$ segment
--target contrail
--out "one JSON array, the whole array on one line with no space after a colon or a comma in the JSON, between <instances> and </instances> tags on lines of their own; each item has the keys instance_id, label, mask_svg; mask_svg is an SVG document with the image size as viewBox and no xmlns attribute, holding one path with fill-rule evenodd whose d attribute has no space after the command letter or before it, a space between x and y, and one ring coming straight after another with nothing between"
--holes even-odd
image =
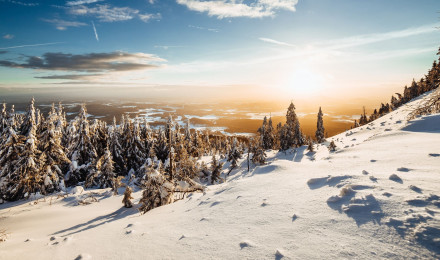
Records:
<instances>
[{"instance_id":1,"label":"contrail","mask_svg":"<svg viewBox=\"0 0 440 260\"><path fill-rule=\"evenodd\" d=\"M99 39L96 28L93 21L92 22L92 23L95 35L97 41L99 42Z\"/></svg>"},{"instance_id":2,"label":"contrail","mask_svg":"<svg viewBox=\"0 0 440 260\"><path fill-rule=\"evenodd\" d=\"M8 47L4 47L0 48L0 50L6 49L10 49L26 47L33 47L38 46L51 45L63 43L65 42L53 42L51 43L44 43L38 44L24 45L12 46Z\"/></svg>"}]
</instances>

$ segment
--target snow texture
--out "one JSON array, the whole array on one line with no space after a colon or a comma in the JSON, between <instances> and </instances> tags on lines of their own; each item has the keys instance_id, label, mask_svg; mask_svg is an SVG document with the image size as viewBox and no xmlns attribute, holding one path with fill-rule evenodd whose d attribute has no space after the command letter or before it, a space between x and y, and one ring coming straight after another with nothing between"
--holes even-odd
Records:
<instances>
[{"instance_id":1,"label":"snow texture","mask_svg":"<svg viewBox=\"0 0 440 260\"><path fill-rule=\"evenodd\" d=\"M8 239L0 244L0 259L249 259L440 259L440 128L440 113L407 121L408 114L430 97L427 93L373 122L329 138L323 143L317 145L313 161L306 155L307 151L302 147L284 152L267 151L267 165L252 166L248 173L244 158L239 160L237 169L232 172L225 182L209 186L204 193L195 193L174 203L156 208L142 215L137 210L142 191L134 191L134 208L123 208L122 195L106 196L107 189L93 190L98 203L75 207L76 196L87 193L76 187L66 196L51 195L35 203L26 201L6 202L0 206L0 226L8 232ZM326 146L333 140L338 148L335 152L329 152Z\"/></svg>"}]
</instances>

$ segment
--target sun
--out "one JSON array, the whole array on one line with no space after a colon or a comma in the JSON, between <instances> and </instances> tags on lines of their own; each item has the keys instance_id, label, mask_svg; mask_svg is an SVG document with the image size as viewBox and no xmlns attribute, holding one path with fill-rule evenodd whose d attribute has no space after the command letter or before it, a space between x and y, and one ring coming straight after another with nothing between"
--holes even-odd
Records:
<instances>
[{"instance_id":1,"label":"sun","mask_svg":"<svg viewBox=\"0 0 440 260\"><path fill-rule=\"evenodd\" d=\"M284 85L284 89L289 93L298 95L305 96L313 95L319 93L323 89L324 83L323 77L318 73L308 68L295 68L287 77L287 79Z\"/></svg>"}]
</instances>

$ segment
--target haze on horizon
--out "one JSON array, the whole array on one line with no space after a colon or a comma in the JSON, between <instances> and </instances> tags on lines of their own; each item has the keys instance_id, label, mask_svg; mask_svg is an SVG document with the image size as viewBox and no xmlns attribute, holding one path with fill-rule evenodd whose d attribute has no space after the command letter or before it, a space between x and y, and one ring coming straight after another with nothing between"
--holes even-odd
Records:
<instances>
[{"instance_id":1,"label":"haze on horizon","mask_svg":"<svg viewBox=\"0 0 440 260\"><path fill-rule=\"evenodd\" d=\"M402 91L403 86L423 76L436 57L440 35L438 31L438 0L408 1L292 0L222 1L178 0L174 1L140 0L125 2L106 0L35 1L31 2L0 0L0 94L5 99L20 95L50 94L55 97L72 96L99 96L111 98L149 98L182 100L240 100L295 101L302 105L338 104L344 106L374 105L388 100L393 93Z\"/></svg>"}]
</instances>

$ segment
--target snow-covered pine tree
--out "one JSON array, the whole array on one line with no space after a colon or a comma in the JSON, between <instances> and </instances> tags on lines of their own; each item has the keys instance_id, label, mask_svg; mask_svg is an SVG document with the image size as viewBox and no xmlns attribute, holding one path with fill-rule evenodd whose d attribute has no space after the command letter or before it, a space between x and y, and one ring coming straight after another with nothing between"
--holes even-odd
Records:
<instances>
[{"instance_id":1,"label":"snow-covered pine tree","mask_svg":"<svg viewBox=\"0 0 440 260\"><path fill-rule=\"evenodd\" d=\"M223 166L223 163L219 162L216 157L215 154L213 154L211 164L211 184L213 184L218 181L221 177L220 177Z\"/></svg>"},{"instance_id":2,"label":"snow-covered pine tree","mask_svg":"<svg viewBox=\"0 0 440 260\"><path fill-rule=\"evenodd\" d=\"M330 152L332 152L336 151L336 143L335 145L334 140L332 140L329 145L328 148Z\"/></svg>"},{"instance_id":3,"label":"snow-covered pine tree","mask_svg":"<svg viewBox=\"0 0 440 260\"><path fill-rule=\"evenodd\" d=\"M294 146L300 146L304 144L303 134L302 134L297 116L295 111L295 107L292 101L288 108L286 115L286 123L283 127L280 132L280 146L281 150L286 150Z\"/></svg>"},{"instance_id":4,"label":"snow-covered pine tree","mask_svg":"<svg viewBox=\"0 0 440 260\"><path fill-rule=\"evenodd\" d=\"M28 106L23 123L21 125L20 130L20 134L26 136L28 136L29 135L32 128L35 130L34 137L36 133L36 113L34 105L35 100L32 98Z\"/></svg>"},{"instance_id":5,"label":"snow-covered pine tree","mask_svg":"<svg viewBox=\"0 0 440 260\"><path fill-rule=\"evenodd\" d=\"M113 157L115 172L119 175L125 175L127 174L126 170L125 161L123 155L123 149L121 144L120 143L120 134L118 130L118 127L116 123L116 119L114 116L112 126L109 131L110 139L109 143L109 148Z\"/></svg>"},{"instance_id":6,"label":"snow-covered pine tree","mask_svg":"<svg viewBox=\"0 0 440 260\"><path fill-rule=\"evenodd\" d=\"M124 205L124 207L129 208L133 207L133 202L132 204L131 199L133 199L132 194L132 190L130 186L127 186L125 192L124 191L124 196L122 202Z\"/></svg>"},{"instance_id":7,"label":"snow-covered pine tree","mask_svg":"<svg viewBox=\"0 0 440 260\"><path fill-rule=\"evenodd\" d=\"M307 142L308 147L307 150L311 153L313 153L315 151L314 148L314 143L311 137L308 137Z\"/></svg>"},{"instance_id":8,"label":"snow-covered pine tree","mask_svg":"<svg viewBox=\"0 0 440 260\"><path fill-rule=\"evenodd\" d=\"M238 166L238 160L241 159L242 155L242 153L238 146L236 137L235 139L234 137L232 144L231 149L228 154L228 158L227 161L231 162L230 169L227 175L229 175L232 171L234 169Z\"/></svg>"},{"instance_id":9,"label":"snow-covered pine tree","mask_svg":"<svg viewBox=\"0 0 440 260\"><path fill-rule=\"evenodd\" d=\"M143 191L142 197L139 202L142 204L139 208L139 211L143 214L154 208L174 202L174 194L175 188L174 184L168 181L163 174L158 171L154 171L148 176L148 180L146 184L146 188Z\"/></svg>"},{"instance_id":10,"label":"snow-covered pine tree","mask_svg":"<svg viewBox=\"0 0 440 260\"><path fill-rule=\"evenodd\" d=\"M157 139L155 143L154 144L154 151L157 158L163 163L166 161L169 155L169 150L168 141L163 130L161 129L159 129L159 131L157 135Z\"/></svg>"},{"instance_id":11,"label":"snow-covered pine tree","mask_svg":"<svg viewBox=\"0 0 440 260\"><path fill-rule=\"evenodd\" d=\"M125 145L124 149L125 153L125 164L128 171L134 170L135 174L137 175L140 168L143 164L146 156L145 157L143 142L140 135L140 129L138 121L136 120L132 123L128 116L127 116L126 120L124 144Z\"/></svg>"},{"instance_id":12,"label":"snow-covered pine tree","mask_svg":"<svg viewBox=\"0 0 440 260\"><path fill-rule=\"evenodd\" d=\"M76 119L76 123L73 122L71 130L75 130L74 125L77 125L78 129L76 133L72 131L67 134L74 134L73 138L68 138L68 140L71 140L68 152L71 162L70 170L66 173L65 180L69 185L75 185L79 182L85 181L86 178L93 169L96 160L98 155L95 148L92 143L90 134L89 123L87 119L87 111L85 105L86 104L82 104L79 114Z\"/></svg>"},{"instance_id":13,"label":"snow-covered pine tree","mask_svg":"<svg viewBox=\"0 0 440 260\"><path fill-rule=\"evenodd\" d=\"M6 200L11 196L11 187L14 187L19 177L13 174L16 168L17 162L20 158L24 145L25 138L21 135L17 135L13 127L9 126L4 132L2 136L3 140L2 144L0 148L0 185L1 199Z\"/></svg>"},{"instance_id":14,"label":"snow-covered pine tree","mask_svg":"<svg viewBox=\"0 0 440 260\"><path fill-rule=\"evenodd\" d=\"M107 126L105 122L95 119L90 126L91 141L93 146L94 146L98 156L102 156L105 152L105 148L109 146L109 140Z\"/></svg>"},{"instance_id":15,"label":"snow-covered pine tree","mask_svg":"<svg viewBox=\"0 0 440 260\"><path fill-rule=\"evenodd\" d=\"M325 131L323 123L323 114L320 106L317 118L317 129L315 133L316 141L319 143L321 143L325 141L325 137L324 135Z\"/></svg>"},{"instance_id":16,"label":"snow-covered pine tree","mask_svg":"<svg viewBox=\"0 0 440 260\"><path fill-rule=\"evenodd\" d=\"M294 145L295 147L299 147L305 144L305 139L303 134L301 130L299 121L297 121L295 125L294 132Z\"/></svg>"},{"instance_id":17,"label":"snow-covered pine tree","mask_svg":"<svg viewBox=\"0 0 440 260\"><path fill-rule=\"evenodd\" d=\"M59 182L64 182L63 178L68 166L70 162L68 158L65 153L64 148L61 144L61 139L62 133L58 132L54 126L54 122L56 119L56 114L50 113L48 117L41 125L43 125L42 129L44 129L39 138L39 148L43 155L40 161L41 163L41 170L43 175L44 181L45 190L50 193L59 190L65 185Z\"/></svg>"},{"instance_id":18,"label":"snow-covered pine tree","mask_svg":"<svg viewBox=\"0 0 440 260\"><path fill-rule=\"evenodd\" d=\"M91 172L87 178L86 186L97 186L100 188L105 188L112 187L112 190L114 190L114 182L116 177L116 173L114 172L114 168L113 163L111 152L107 146L104 153L96 162L94 171Z\"/></svg>"},{"instance_id":19,"label":"snow-covered pine tree","mask_svg":"<svg viewBox=\"0 0 440 260\"><path fill-rule=\"evenodd\" d=\"M0 134L2 134L4 132L8 125L8 115L6 107L6 103L3 103L1 112L0 117Z\"/></svg>"},{"instance_id":20,"label":"snow-covered pine tree","mask_svg":"<svg viewBox=\"0 0 440 260\"><path fill-rule=\"evenodd\" d=\"M266 161L266 156L267 158L265 151L261 145L262 141L261 139L258 144L254 146L252 150L253 150L252 161L255 164L263 165Z\"/></svg>"},{"instance_id":21,"label":"snow-covered pine tree","mask_svg":"<svg viewBox=\"0 0 440 260\"><path fill-rule=\"evenodd\" d=\"M7 186L4 196L5 200L12 201L28 197L33 193L39 192L44 195L46 194L45 185L46 180L43 177L43 175L40 170L40 160L41 152L37 149L36 127L36 123L31 121L35 119L34 117L30 116L25 118L25 125L30 126L26 130L26 139L23 150L14 164L14 170L9 175ZM33 108L29 105L29 109ZM32 122L27 122L28 120Z\"/></svg>"}]
</instances>

